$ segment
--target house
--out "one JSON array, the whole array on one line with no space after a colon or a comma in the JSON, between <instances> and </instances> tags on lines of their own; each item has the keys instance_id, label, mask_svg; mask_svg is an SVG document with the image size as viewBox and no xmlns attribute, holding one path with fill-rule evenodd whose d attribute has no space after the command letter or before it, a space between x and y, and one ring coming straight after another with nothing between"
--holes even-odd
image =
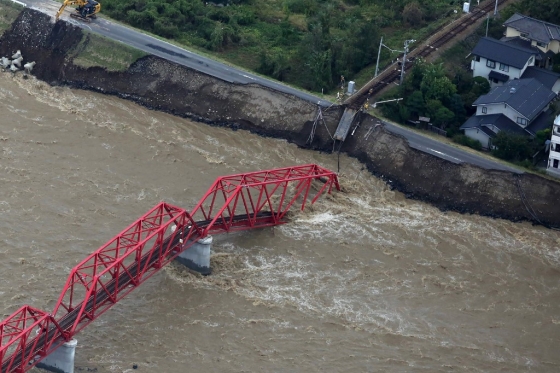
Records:
<instances>
[{"instance_id":1,"label":"house","mask_svg":"<svg viewBox=\"0 0 560 373\"><path fill-rule=\"evenodd\" d=\"M505 35L508 38L518 37L522 39L530 41L531 45L538 48L545 53L550 51L555 54L560 53L560 26L539 20L517 13L516 13L503 24L506 28Z\"/></svg>"},{"instance_id":2,"label":"house","mask_svg":"<svg viewBox=\"0 0 560 373\"><path fill-rule=\"evenodd\" d=\"M515 79L520 79L527 68L535 65L535 59L538 54L537 49L530 49L518 46L514 44L501 41L492 38L482 37L471 53L475 57L471 62L471 69L474 77L479 76L483 77L489 80L492 86L501 85L508 81Z\"/></svg>"},{"instance_id":3,"label":"house","mask_svg":"<svg viewBox=\"0 0 560 373\"><path fill-rule=\"evenodd\" d=\"M525 79L534 78L543 83L546 87L552 91L557 95L560 91L560 74L547 69L530 66L524 72L521 77L521 79Z\"/></svg>"},{"instance_id":4,"label":"house","mask_svg":"<svg viewBox=\"0 0 560 373\"><path fill-rule=\"evenodd\" d=\"M533 46L529 40L523 39L519 37L501 37L500 41L526 49L532 50L536 53L535 64L534 66L548 69L552 69L553 65L553 59L554 53L550 52L552 51L544 52L535 46Z\"/></svg>"},{"instance_id":5,"label":"house","mask_svg":"<svg viewBox=\"0 0 560 373\"><path fill-rule=\"evenodd\" d=\"M548 126L551 113L548 106L557 95L535 78L510 80L503 85L492 88L488 94L480 96L473 104L476 108L476 113L459 128L464 130L465 135L480 142L484 148L491 148L493 139L500 131L504 131L525 136L535 136L537 131L544 129Z\"/></svg>"},{"instance_id":6,"label":"house","mask_svg":"<svg viewBox=\"0 0 560 373\"><path fill-rule=\"evenodd\" d=\"M547 171L551 174L555 176L560 177L560 114L554 121L551 139L549 157Z\"/></svg>"},{"instance_id":7,"label":"house","mask_svg":"<svg viewBox=\"0 0 560 373\"><path fill-rule=\"evenodd\" d=\"M512 42L525 47L529 46L537 49L539 53L536 65L545 68L552 68L552 59L554 55L560 52L560 26L549 23L516 13L507 20L503 25L506 27L505 36L502 40L508 42Z\"/></svg>"}]
</instances>

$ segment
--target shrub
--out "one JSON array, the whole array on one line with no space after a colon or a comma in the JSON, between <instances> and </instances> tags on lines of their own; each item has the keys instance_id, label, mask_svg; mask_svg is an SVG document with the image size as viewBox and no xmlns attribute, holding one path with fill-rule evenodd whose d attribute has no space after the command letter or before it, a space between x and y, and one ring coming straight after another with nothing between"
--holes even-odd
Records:
<instances>
[{"instance_id":1,"label":"shrub","mask_svg":"<svg viewBox=\"0 0 560 373\"><path fill-rule=\"evenodd\" d=\"M477 150L482 150L482 146L480 142L477 140L472 139L467 136L463 134L459 134L454 136L453 136L452 140L457 143L471 148Z\"/></svg>"}]
</instances>

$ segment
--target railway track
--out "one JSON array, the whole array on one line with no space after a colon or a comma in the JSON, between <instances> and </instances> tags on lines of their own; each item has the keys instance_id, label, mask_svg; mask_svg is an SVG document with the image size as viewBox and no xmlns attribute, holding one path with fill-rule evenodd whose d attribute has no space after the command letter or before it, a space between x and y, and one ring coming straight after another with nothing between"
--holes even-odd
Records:
<instances>
[{"instance_id":1,"label":"railway track","mask_svg":"<svg viewBox=\"0 0 560 373\"><path fill-rule=\"evenodd\" d=\"M451 24L444 27L429 39L422 43L424 44L408 53L404 68L405 72L412 68L414 58L425 58L455 38L459 34L490 12L494 10L495 5L495 1L491 0L487 0L482 4L474 8L472 12L467 14ZM396 62L389 66L380 74L362 87L359 91L344 102L349 107L357 110L365 103L367 99L380 93L381 91L400 77L400 68ZM498 0L498 7L506 2L509 0ZM402 53L398 58L403 58Z\"/></svg>"}]
</instances>

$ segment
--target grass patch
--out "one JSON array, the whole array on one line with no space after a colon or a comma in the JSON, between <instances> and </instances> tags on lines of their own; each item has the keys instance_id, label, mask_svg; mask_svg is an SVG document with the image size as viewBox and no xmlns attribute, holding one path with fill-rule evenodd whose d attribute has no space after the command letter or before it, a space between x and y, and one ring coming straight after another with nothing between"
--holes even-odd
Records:
<instances>
[{"instance_id":1,"label":"grass patch","mask_svg":"<svg viewBox=\"0 0 560 373\"><path fill-rule=\"evenodd\" d=\"M111 71L124 71L128 69L132 63L147 55L146 53L116 41L111 40L102 36L87 32L83 32L85 33L81 41L70 54L73 59L74 64L85 68L94 67L101 67Z\"/></svg>"},{"instance_id":2,"label":"grass patch","mask_svg":"<svg viewBox=\"0 0 560 373\"><path fill-rule=\"evenodd\" d=\"M5 31L10 28L12 24L18 16L20 12L24 9L24 7L11 1L7 0L0 0L0 36Z\"/></svg>"}]
</instances>

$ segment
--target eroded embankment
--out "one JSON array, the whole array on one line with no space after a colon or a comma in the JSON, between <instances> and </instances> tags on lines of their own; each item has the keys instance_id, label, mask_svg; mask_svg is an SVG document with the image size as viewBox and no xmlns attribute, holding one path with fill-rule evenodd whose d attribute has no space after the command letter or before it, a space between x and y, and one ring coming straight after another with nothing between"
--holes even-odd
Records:
<instances>
[{"instance_id":1,"label":"eroded embankment","mask_svg":"<svg viewBox=\"0 0 560 373\"><path fill-rule=\"evenodd\" d=\"M5 56L19 48L29 61L34 60L38 63L33 72L38 78L53 84L63 84L79 88L93 90L129 99L148 107L212 124L245 129L267 136L280 137L304 146L310 134L316 106L306 101L257 85L241 85L231 84L154 56L143 57L123 72L111 72L99 67L84 68L74 64L72 56L83 43L83 32L78 28L60 20L55 25L49 16L26 8L0 40L0 54ZM378 128L366 140L363 135L349 137L341 150L360 159L372 173L382 177L395 188L410 197L430 202L440 208L516 220L538 220L546 225L560 226L560 214L556 211L553 201L560 193L560 184L534 175L526 174L518 176L508 172L486 170L470 165L458 165L411 148L404 139ZM332 150L332 135L343 110L336 106L325 112L326 126L318 126L312 145L315 149ZM363 131L373 125L373 118L364 115L360 129Z\"/></svg>"}]
</instances>

